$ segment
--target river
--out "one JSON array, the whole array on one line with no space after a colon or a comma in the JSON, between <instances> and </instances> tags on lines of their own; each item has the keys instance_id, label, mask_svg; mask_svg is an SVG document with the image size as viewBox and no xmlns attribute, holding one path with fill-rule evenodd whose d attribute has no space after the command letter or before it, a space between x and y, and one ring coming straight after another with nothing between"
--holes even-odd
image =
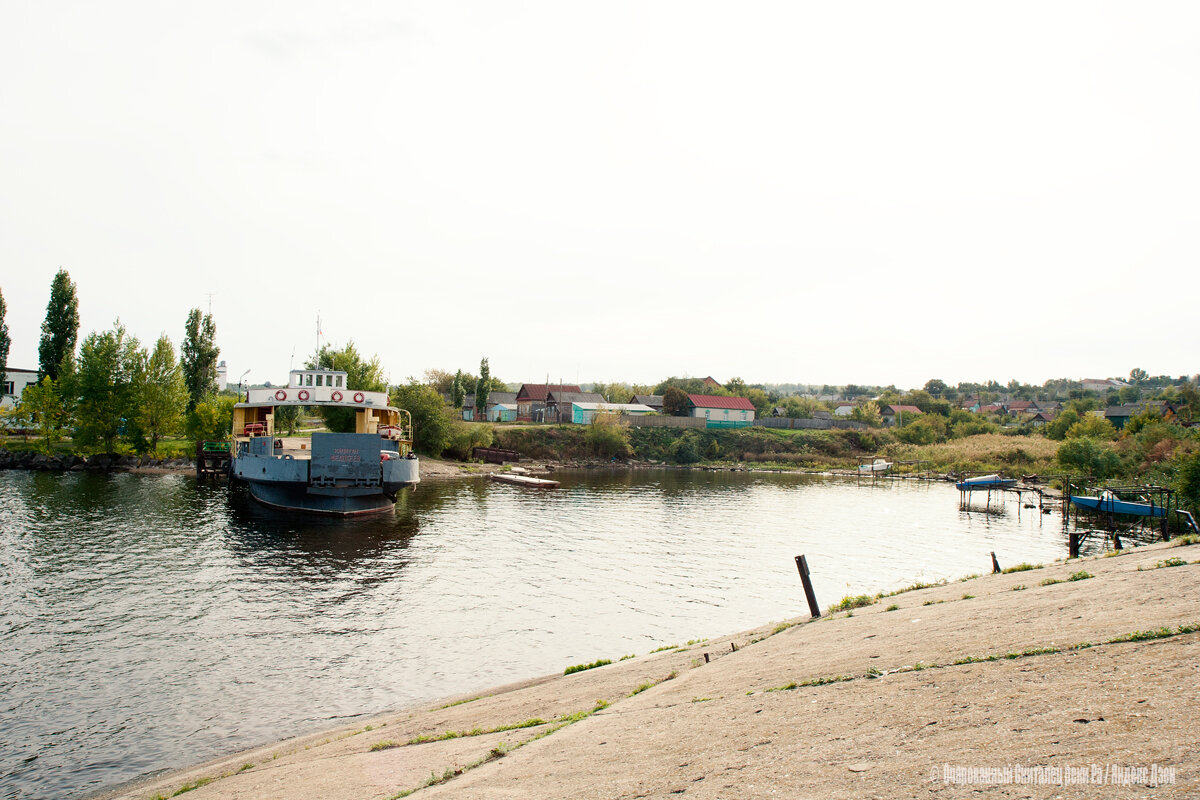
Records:
<instances>
[{"instance_id":1,"label":"river","mask_svg":"<svg viewBox=\"0 0 1200 800\"><path fill-rule=\"evenodd\" d=\"M274 514L226 487L200 487L186 475L0 473L0 799L79 797L162 768L182 766L232 750L347 722L354 716L560 670L569 665L737 631L807 613L793 558L805 552L822 605L855 594L989 571L993 550L1003 565L1059 559L1067 549L1060 516L993 500L991 512L961 510L958 493L948 484L751 473L640 470L564 473L559 491L531 491L477 480L430 482L402 496L394 514L350 522Z\"/></svg>"}]
</instances>

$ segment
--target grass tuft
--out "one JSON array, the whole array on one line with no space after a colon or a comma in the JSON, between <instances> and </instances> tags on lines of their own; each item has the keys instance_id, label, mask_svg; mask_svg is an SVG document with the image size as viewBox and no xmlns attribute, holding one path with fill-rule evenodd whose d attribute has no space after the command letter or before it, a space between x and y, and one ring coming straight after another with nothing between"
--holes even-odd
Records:
<instances>
[{"instance_id":1,"label":"grass tuft","mask_svg":"<svg viewBox=\"0 0 1200 800\"><path fill-rule=\"evenodd\" d=\"M866 607L876 602L877 598L866 594L855 596L845 596L837 603L831 606L826 613L832 614L841 611L846 611L857 608Z\"/></svg>"},{"instance_id":2,"label":"grass tuft","mask_svg":"<svg viewBox=\"0 0 1200 800\"><path fill-rule=\"evenodd\" d=\"M1085 570L1081 570L1071 574L1067 580L1070 581L1077 581L1089 579L1095 576Z\"/></svg>"},{"instance_id":3,"label":"grass tuft","mask_svg":"<svg viewBox=\"0 0 1200 800\"><path fill-rule=\"evenodd\" d=\"M1019 564L1003 569L1001 574L1008 574L1044 568L1042 564L1032 564L1024 562Z\"/></svg>"},{"instance_id":4,"label":"grass tuft","mask_svg":"<svg viewBox=\"0 0 1200 800\"><path fill-rule=\"evenodd\" d=\"M899 609L899 606L896 604L892 604L885 608L885 612L887 612L894 611Z\"/></svg>"},{"instance_id":5,"label":"grass tuft","mask_svg":"<svg viewBox=\"0 0 1200 800\"><path fill-rule=\"evenodd\" d=\"M610 659L600 659L587 664L581 664L567 667L564 671L563 675L568 675L592 669L613 663Z\"/></svg>"}]
</instances>

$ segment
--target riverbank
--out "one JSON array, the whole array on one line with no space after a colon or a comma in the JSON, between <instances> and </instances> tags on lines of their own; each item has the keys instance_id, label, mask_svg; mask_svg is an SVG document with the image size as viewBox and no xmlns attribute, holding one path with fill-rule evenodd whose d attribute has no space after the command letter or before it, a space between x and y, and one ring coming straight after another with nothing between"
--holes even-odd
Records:
<instances>
[{"instance_id":1,"label":"riverbank","mask_svg":"<svg viewBox=\"0 0 1200 800\"><path fill-rule=\"evenodd\" d=\"M188 792L188 798L397 798L417 791L420 797L841 797L958 796L984 787L950 784L954 768L1068 768L1082 772L1007 773L1016 781L988 788L994 797L1124 796L1191 797L1200 787L1200 754L1194 748L1194 709L1200 705L1200 546L1149 545L1109 557L1082 559L898 593L812 621L802 618L618 661L621 654L595 654L617 662L569 675L547 676L361 720L357 724L249 750L103 795L124 800L145 800ZM1107 781L1109 785L1054 785L1059 780ZM1050 785L1019 783L1041 776Z\"/></svg>"}]
</instances>

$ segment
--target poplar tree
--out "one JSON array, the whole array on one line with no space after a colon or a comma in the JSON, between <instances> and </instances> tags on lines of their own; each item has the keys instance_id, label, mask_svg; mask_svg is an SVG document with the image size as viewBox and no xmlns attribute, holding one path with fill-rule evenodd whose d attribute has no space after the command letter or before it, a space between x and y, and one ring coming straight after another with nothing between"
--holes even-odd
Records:
<instances>
[{"instance_id":1,"label":"poplar tree","mask_svg":"<svg viewBox=\"0 0 1200 800\"><path fill-rule=\"evenodd\" d=\"M9 353L11 341L6 320L6 305L1 291L0 293L0 380L6 375L7 367L7 358Z\"/></svg>"},{"instance_id":2,"label":"poplar tree","mask_svg":"<svg viewBox=\"0 0 1200 800\"><path fill-rule=\"evenodd\" d=\"M476 394L475 405L477 418L483 421L488 420L487 406L491 383L490 371L488 363L488 359L485 356L480 363L480 374L476 386Z\"/></svg>"},{"instance_id":3,"label":"poplar tree","mask_svg":"<svg viewBox=\"0 0 1200 800\"><path fill-rule=\"evenodd\" d=\"M185 336L181 347L180 364L184 383L188 393L187 411L190 413L205 397L217 391L217 361L220 350L215 344L215 324L210 313L202 316L199 309L194 308L189 313L185 328Z\"/></svg>"},{"instance_id":4,"label":"poplar tree","mask_svg":"<svg viewBox=\"0 0 1200 800\"><path fill-rule=\"evenodd\" d=\"M39 347L39 377L48 377L58 381L63 371L70 372L73 366L75 349L78 340L79 318L76 286L71 280L67 271L60 269L53 279L45 320L42 325Z\"/></svg>"},{"instance_id":5,"label":"poplar tree","mask_svg":"<svg viewBox=\"0 0 1200 800\"><path fill-rule=\"evenodd\" d=\"M451 392L451 401L454 408L459 409L463 407L465 400L466 388L464 384L463 374L461 370L457 370Z\"/></svg>"}]
</instances>

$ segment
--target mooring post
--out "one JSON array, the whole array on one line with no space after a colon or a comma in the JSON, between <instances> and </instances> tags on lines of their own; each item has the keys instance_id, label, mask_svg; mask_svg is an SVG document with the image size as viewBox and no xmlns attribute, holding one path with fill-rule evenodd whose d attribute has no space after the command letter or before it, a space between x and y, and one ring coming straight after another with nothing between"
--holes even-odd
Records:
<instances>
[{"instance_id":1,"label":"mooring post","mask_svg":"<svg viewBox=\"0 0 1200 800\"><path fill-rule=\"evenodd\" d=\"M812 618L819 618L821 615L818 603L812 585L809 570L807 563L806 556L802 554L795 557L796 565L801 578L804 590Z\"/></svg>"},{"instance_id":2,"label":"mooring post","mask_svg":"<svg viewBox=\"0 0 1200 800\"><path fill-rule=\"evenodd\" d=\"M993 568L993 574L1001 573L1001 569L999 565L996 556L995 551L991 552L991 556Z\"/></svg>"},{"instance_id":3,"label":"mooring post","mask_svg":"<svg viewBox=\"0 0 1200 800\"><path fill-rule=\"evenodd\" d=\"M1080 546L1080 534L1077 532L1071 532L1069 535L1069 558L1075 558L1079 556Z\"/></svg>"}]
</instances>

